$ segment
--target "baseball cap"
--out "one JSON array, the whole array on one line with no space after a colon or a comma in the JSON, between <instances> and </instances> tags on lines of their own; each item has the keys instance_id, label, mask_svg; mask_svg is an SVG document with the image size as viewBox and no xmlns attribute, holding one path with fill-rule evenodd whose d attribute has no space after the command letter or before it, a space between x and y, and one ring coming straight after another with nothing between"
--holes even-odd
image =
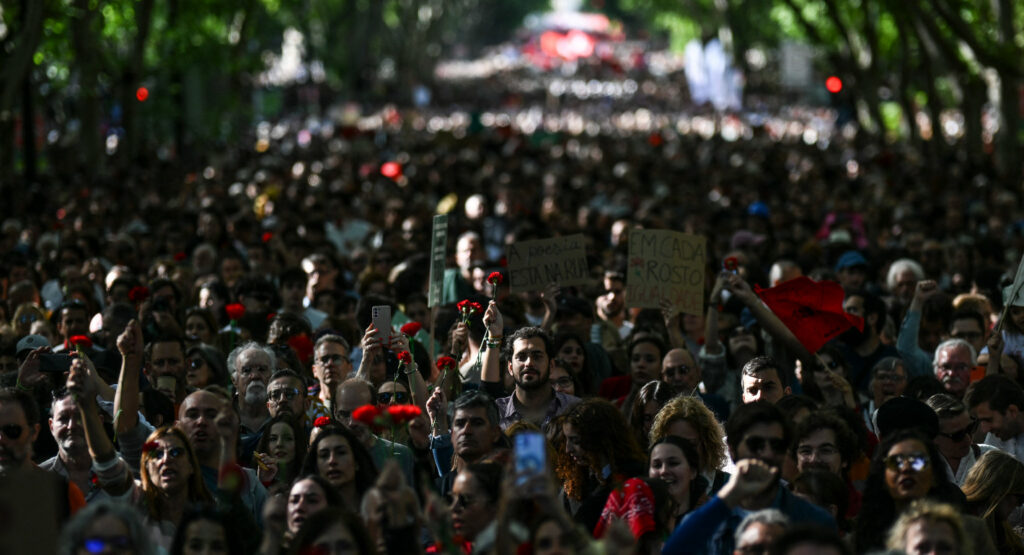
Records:
<instances>
[{"instance_id":1,"label":"baseball cap","mask_svg":"<svg viewBox=\"0 0 1024 555\"><path fill-rule=\"evenodd\" d=\"M36 334L28 335L19 340L16 346L16 355L19 356L25 351L33 350L50 344L48 340L43 336Z\"/></svg>"},{"instance_id":2,"label":"baseball cap","mask_svg":"<svg viewBox=\"0 0 1024 555\"><path fill-rule=\"evenodd\" d=\"M843 253L837 262L834 269L837 272L843 269L861 266L867 266L868 264L866 259L862 254L855 250L851 250Z\"/></svg>"}]
</instances>

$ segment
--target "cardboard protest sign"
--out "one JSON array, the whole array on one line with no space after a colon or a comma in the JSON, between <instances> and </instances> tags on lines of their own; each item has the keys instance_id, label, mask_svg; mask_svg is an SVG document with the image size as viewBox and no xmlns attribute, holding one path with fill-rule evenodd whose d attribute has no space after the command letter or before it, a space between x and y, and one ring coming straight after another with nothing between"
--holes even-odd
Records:
<instances>
[{"instance_id":1,"label":"cardboard protest sign","mask_svg":"<svg viewBox=\"0 0 1024 555\"><path fill-rule=\"evenodd\" d=\"M667 300L685 314L703 315L704 282L706 258L706 238L700 236L667 230L634 229L629 232L629 244L628 269L626 277L626 302L629 307L660 308L661 300Z\"/></svg>"},{"instance_id":2,"label":"cardboard protest sign","mask_svg":"<svg viewBox=\"0 0 1024 555\"><path fill-rule=\"evenodd\" d=\"M429 275L428 307L440 306L442 300L443 285L447 245L448 215L435 215L433 219L431 254L431 259Z\"/></svg>"},{"instance_id":3,"label":"cardboard protest sign","mask_svg":"<svg viewBox=\"0 0 1024 555\"><path fill-rule=\"evenodd\" d=\"M511 293L540 290L550 283L555 282L561 286L584 285L591 281L585 250L585 237L581 234L538 240L524 241L508 245L507 252L509 284Z\"/></svg>"}]
</instances>

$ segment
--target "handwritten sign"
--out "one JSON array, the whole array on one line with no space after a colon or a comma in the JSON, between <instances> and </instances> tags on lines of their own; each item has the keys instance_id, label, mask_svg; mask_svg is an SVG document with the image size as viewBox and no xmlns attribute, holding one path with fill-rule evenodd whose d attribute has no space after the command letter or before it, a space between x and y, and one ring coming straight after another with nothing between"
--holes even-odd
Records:
<instances>
[{"instance_id":1,"label":"handwritten sign","mask_svg":"<svg viewBox=\"0 0 1024 555\"><path fill-rule=\"evenodd\" d=\"M441 304L443 289L447 244L448 215L435 215L433 219L431 254L431 260L429 274L428 307L435 307Z\"/></svg>"},{"instance_id":2,"label":"handwritten sign","mask_svg":"<svg viewBox=\"0 0 1024 555\"><path fill-rule=\"evenodd\" d=\"M511 293L541 290L549 283L556 282L561 286L584 285L591 281L585 250L585 240L582 234L538 240L524 241L508 245L507 254Z\"/></svg>"},{"instance_id":3,"label":"handwritten sign","mask_svg":"<svg viewBox=\"0 0 1024 555\"><path fill-rule=\"evenodd\" d=\"M629 242L628 270L626 280L626 300L628 307L659 308L661 300L667 300L684 313L699 315L703 313L704 282L706 258L706 241L704 237L667 230L653 230L635 229L630 231Z\"/></svg>"}]
</instances>

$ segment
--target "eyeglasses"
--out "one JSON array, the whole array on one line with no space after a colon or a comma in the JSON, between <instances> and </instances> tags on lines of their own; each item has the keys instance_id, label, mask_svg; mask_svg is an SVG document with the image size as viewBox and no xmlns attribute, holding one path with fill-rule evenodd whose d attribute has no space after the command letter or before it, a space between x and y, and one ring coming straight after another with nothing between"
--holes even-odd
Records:
<instances>
[{"instance_id":1,"label":"eyeglasses","mask_svg":"<svg viewBox=\"0 0 1024 555\"><path fill-rule=\"evenodd\" d=\"M781 438L768 438L756 436L746 438L744 442L748 450L754 453L760 452L764 450L766 446L770 446L771 450L776 453L780 453L784 452L787 446L785 440Z\"/></svg>"},{"instance_id":2,"label":"eyeglasses","mask_svg":"<svg viewBox=\"0 0 1024 555\"><path fill-rule=\"evenodd\" d=\"M94 536L87 537L82 540L81 547L90 553L101 553L109 549L118 550L128 550L134 547L132 540L129 536L121 535L119 536L112 536L108 537Z\"/></svg>"},{"instance_id":3,"label":"eyeglasses","mask_svg":"<svg viewBox=\"0 0 1024 555\"><path fill-rule=\"evenodd\" d=\"M336 354L331 355L325 355L319 358L318 361L322 366L326 366L330 364L341 364L345 360L344 356Z\"/></svg>"},{"instance_id":4,"label":"eyeglasses","mask_svg":"<svg viewBox=\"0 0 1024 555\"><path fill-rule=\"evenodd\" d=\"M11 424L0 427L0 434L3 438L7 439L16 440L20 438L24 432L24 428L20 425L16 424Z\"/></svg>"},{"instance_id":5,"label":"eyeglasses","mask_svg":"<svg viewBox=\"0 0 1024 555\"><path fill-rule=\"evenodd\" d=\"M38 315L34 314L23 314L16 319L19 324L27 324L32 323L38 320Z\"/></svg>"},{"instance_id":6,"label":"eyeglasses","mask_svg":"<svg viewBox=\"0 0 1024 555\"><path fill-rule=\"evenodd\" d=\"M377 399L378 404L390 404L393 397L396 403L403 404L408 401L408 394L405 392L385 392L377 394Z\"/></svg>"},{"instance_id":7,"label":"eyeglasses","mask_svg":"<svg viewBox=\"0 0 1024 555\"><path fill-rule=\"evenodd\" d=\"M966 427L957 431L949 433L939 433L938 435L949 439L954 442L960 442L973 436L978 427L979 423L978 421L972 419L972 422Z\"/></svg>"},{"instance_id":8,"label":"eyeglasses","mask_svg":"<svg viewBox=\"0 0 1024 555\"><path fill-rule=\"evenodd\" d=\"M691 370L689 366L685 365L678 365L676 366L665 367L663 371L664 375L669 377L677 375L682 376L686 376Z\"/></svg>"},{"instance_id":9,"label":"eyeglasses","mask_svg":"<svg viewBox=\"0 0 1024 555\"><path fill-rule=\"evenodd\" d=\"M205 361L201 358L193 358L188 361L189 367L194 370L202 368L205 364Z\"/></svg>"},{"instance_id":10,"label":"eyeglasses","mask_svg":"<svg viewBox=\"0 0 1024 555\"><path fill-rule=\"evenodd\" d=\"M183 455L184 451L183 447L171 447L162 449L158 448L155 448L149 451L151 459L159 460L164 458L166 456L173 460L178 458Z\"/></svg>"},{"instance_id":11,"label":"eyeglasses","mask_svg":"<svg viewBox=\"0 0 1024 555\"><path fill-rule=\"evenodd\" d=\"M285 399L292 400L302 393L298 388L278 388L273 390L268 391L268 398L272 401L279 402Z\"/></svg>"},{"instance_id":12,"label":"eyeglasses","mask_svg":"<svg viewBox=\"0 0 1024 555\"><path fill-rule=\"evenodd\" d=\"M928 466L929 462L926 456L922 454L898 454L889 456L884 459L885 467L890 470L895 471L901 470L909 465L909 468L915 472L919 472Z\"/></svg>"},{"instance_id":13,"label":"eyeglasses","mask_svg":"<svg viewBox=\"0 0 1024 555\"><path fill-rule=\"evenodd\" d=\"M573 378L566 376L557 379L552 381L552 382L555 387L570 387L574 385Z\"/></svg>"}]
</instances>

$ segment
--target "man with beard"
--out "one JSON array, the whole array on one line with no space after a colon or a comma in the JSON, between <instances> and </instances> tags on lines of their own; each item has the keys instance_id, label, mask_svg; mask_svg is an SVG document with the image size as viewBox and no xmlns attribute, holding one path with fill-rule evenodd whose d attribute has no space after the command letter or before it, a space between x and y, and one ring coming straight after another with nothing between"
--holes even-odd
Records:
<instances>
[{"instance_id":1,"label":"man with beard","mask_svg":"<svg viewBox=\"0 0 1024 555\"><path fill-rule=\"evenodd\" d=\"M869 372L879 360L885 357L899 357L895 347L881 343L879 333L885 321L885 305L878 297L862 291L848 292L843 304L843 311L863 318L863 331L853 326L839 337L838 346L848 366L848 374L851 385L859 391L867 394Z\"/></svg>"},{"instance_id":2,"label":"man with beard","mask_svg":"<svg viewBox=\"0 0 1024 555\"><path fill-rule=\"evenodd\" d=\"M554 390L549 380L552 357L552 339L539 327L525 327L519 329L509 337L506 349L507 369L515 385L512 395L496 400L500 416L500 425L503 430L517 421L525 420L543 429L555 417L562 414L581 399ZM488 363L497 358L497 348L488 359Z\"/></svg>"},{"instance_id":3,"label":"man with beard","mask_svg":"<svg viewBox=\"0 0 1024 555\"><path fill-rule=\"evenodd\" d=\"M604 294L596 299L597 312L600 319L612 325L618 332L622 339L628 338L633 329L633 323L626 320L625 299L625 277L621 272L607 271L603 277Z\"/></svg>"},{"instance_id":4,"label":"man with beard","mask_svg":"<svg viewBox=\"0 0 1024 555\"><path fill-rule=\"evenodd\" d=\"M947 392L957 398L962 399L970 382L971 373L976 364L976 353L971 345L962 339L950 339L943 342L936 348L933 366L935 377L940 381Z\"/></svg>"},{"instance_id":5,"label":"man with beard","mask_svg":"<svg viewBox=\"0 0 1024 555\"><path fill-rule=\"evenodd\" d=\"M561 414L581 399L555 391L549 379L553 355L553 342L546 332L538 327L522 327L507 339L504 355L507 361L506 369L515 385L512 395L495 400L500 416L500 426L502 430L523 419L543 429L551 419ZM481 378L485 385L497 385L501 384L500 362L501 356L500 351L503 328L503 318L495 303L491 301L483 317L483 323L488 328L489 336L482 360Z\"/></svg>"},{"instance_id":6,"label":"man with beard","mask_svg":"<svg viewBox=\"0 0 1024 555\"><path fill-rule=\"evenodd\" d=\"M836 530L836 523L832 516L822 509L796 496L780 484L781 467L791 438L786 418L780 410L771 403L760 401L738 407L727 423L728 447L736 468L729 481L712 499L687 516L664 545L663 553L731 553L734 549L736 529L749 512L769 508L779 509L794 524L813 524Z\"/></svg>"},{"instance_id":7,"label":"man with beard","mask_svg":"<svg viewBox=\"0 0 1024 555\"><path fill-rule=\"evenodd\" d=\"M729 404L721 397L712 393L705 393L700 391L701 376L701 369L690 352L686 349L676 348L669 351L662 360L661 380L668 384L675 395L697 395L713 413L719 422L724 422L729 417Z\"/></svg>"},{"instance_id":8,"label":"man with beard","mask_svg":"<svg viewBox=\"0 0 1024 555\"><path fill-rule=\"evenodd\" d=\"M270 418L268 406L267 384L275 368L275 358L271 350L254 342L249 342L233 350L228 357L228 364L237 397L240 420L241 444L239 459L245 463L249 463L263 433L263 427Z\"/></svg>"},{"instance_id":9,"label":"man with beard","mask_svg":"<svg viewBox=\"0 0 1024 555\"><path fill-rule=\"evenodd\" d=\"M971 417L965 404L960 400L948 394L935 394L925 402L937 413L939 424L939 432L934 441L945 461L946 471L951 481L962 487L969 471L983 454L996 448L989 445L977 444L973 437L978 427L978 421Z\"/></svg>"},{"instance_id":10,"label":"man with beard","mask_svg":"<svg viewBox=\"0 0 1024 555\"><path fill-rule=\"evenodd\" d=\"M305 383L299 375L289 369L280 369L273 374L267 387L267 407L272 419L280 414L288 414L301 423L307 423L306 414L310 401L306 391Z\"/></svg>"},{"instance_id":11,"label":"man with beard","mask_svg":"<svg viewBox=\"0 0 1024 555\"><path fill-rule=\"evenodd\" d=\"M1024 462L1024 393L1024 389L1012 379L1001 375L986 377L972 384L968 389L964 400L971 414L978 422L981 433L987 434L984 443L1003 450L1012 455L1018 460Z\"/></svg>"},{"instance_id":12,"label":"man with beard","mask_svg":"<svg viewBox=\"0 0 1024 555\"><path fill-rule=\"evenodd\" d=\"M839 515L851 519L859 512L861 504L861 495L848 477L849 466L861 456L857 451L856 438L845 422L837 416L827 411L820 411L812 413L797 426L794 443L791 454L796 460L797 470L801 473L811 469L819 469L828 471L843 479L847 486L848 502L846 515Z\"/></svg>"}]
</instances>

